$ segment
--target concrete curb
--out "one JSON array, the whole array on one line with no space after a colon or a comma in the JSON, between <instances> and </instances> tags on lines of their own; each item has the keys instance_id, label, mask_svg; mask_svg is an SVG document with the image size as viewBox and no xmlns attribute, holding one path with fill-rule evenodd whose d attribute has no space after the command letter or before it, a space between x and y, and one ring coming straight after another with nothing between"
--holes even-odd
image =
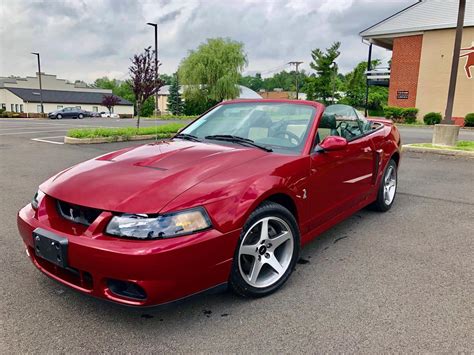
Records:
<instances>
[{"instance_id":1,"label":"concrete curb","mask_svg":"<svg viewBox=\"0 0 474 355\"><path fill-rule=\"evenodd\" d=\"M107 137L85 138L76 138L64 136L64 143L69 144L93 144L108 143L128 141L150 140L156 138L156 135L152 134L153 135L138 135L127 137ZM161 137L157 139L164 139L167 137Z\"/></svg>"},{"instance_id":2,"label":"concrete curb","mask_svg":"<svg viewBox=\"0 0 474 355\"><path fill-rule=\"evenodd\" d=\"M455 150L435 148L431 148L414 146L410 144L407 144L402 146L402 152L409 152L424 153L441 155L463 157L474 158L474 151L467 151Z\"/></svg>"}]
</instances>

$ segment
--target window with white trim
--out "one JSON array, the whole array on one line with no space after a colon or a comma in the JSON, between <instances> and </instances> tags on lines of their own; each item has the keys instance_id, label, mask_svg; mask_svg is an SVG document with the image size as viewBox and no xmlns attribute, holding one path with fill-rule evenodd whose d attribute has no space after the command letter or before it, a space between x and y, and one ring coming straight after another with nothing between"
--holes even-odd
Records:
<instances>
[{"instance_id":1,"label":"window with white trim","mask_svg":"<svg viewBox=\"0 0 474 355\"><path fill-rule=\"evenodd\" d=\"M37 113L42 113L41 110L41 105L37 105Z\"/></svg>"},{"instance_id":2,"label":"window with white trim","mask_svg":"<svg viewBox=\"0 0 474 355\"><path fill-rule=\"evenodd\" d=\"M63 109L63 105L57 105L57 110Z\"/></svg>"},{"instance_id":3,"label":"window with white trim","mask_svg":"<svg viewBox=\"0 0 474 355\"><path fill-rule=\"evenodd\" d=\"M93 112L98 112L98 106L93 106L92 109Z\"/></svg>"},{"instance_id":4,"label":"window with white trim","mask_svg":"<svg viewBox=\"0 0 474 355\"><path fill-rule=\"evenodd\" d=\"M23 113L24 112L23 109L23 104L20 104L20 112Z\"/></svg>"}]
</instances>

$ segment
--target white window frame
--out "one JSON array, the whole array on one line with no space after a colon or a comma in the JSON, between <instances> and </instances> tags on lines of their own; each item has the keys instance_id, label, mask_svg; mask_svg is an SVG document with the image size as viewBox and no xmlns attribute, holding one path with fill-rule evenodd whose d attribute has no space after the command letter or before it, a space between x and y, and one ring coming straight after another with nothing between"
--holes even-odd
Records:
<instances>
[{"instance_id":1,"label":"white window frame","mask_svg":"<svg viewBox=\"0 0 474 355\"><path fill-rule=\"evenodd\" d=\"M21 114L22 113L24 112L23 109L23 104L20 104L19 106Z\"/></svg>"},{"instance_id":2,"label":"white window frame","mask_svg":"<svg viewBox=\"0 0 474 355\"><path fill-rule=\"evenodd\" d=\"M92 106L92 111L94 112L98 112L98 106Z\"/></svg>"},{"instance_id":3,"label":"white window frame","mask_svg":"<svg viewBox=\"0 0 474 355\"><path fill-rule=\"evenodd\" d=\"M38 104L37 107L37 113L41 113L41 104Z\"/></svg>"},{"instance_id":4,"label":"white window frame","mask_svg":"<svg viewBox=\"0 0 474 355\"><path fill-rule=\"evenodd\" d=\"M59 110L63 109L64 106L62 105L57 105L57 110Z\"/></svg>"}]
</instances>

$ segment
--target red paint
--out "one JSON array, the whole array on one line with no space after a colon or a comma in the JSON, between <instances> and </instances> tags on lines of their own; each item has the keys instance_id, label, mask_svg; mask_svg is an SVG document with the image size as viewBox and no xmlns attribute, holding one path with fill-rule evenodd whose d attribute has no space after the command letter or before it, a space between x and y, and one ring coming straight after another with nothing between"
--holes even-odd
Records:
<instances>
[{"instance_id":1,"label":"red paint","mask_svg":"<svg viewBox=\"0 0 474 355\"><path fill-rule=\"evenodd\" d=\"M29 204L20 211L18 217L18 228L35 266L52 278L85 293L124 304L141 306L161 304L185 297L223 283L227 282L235 250L242 226L249 215L260 203L276 194L286 194L296 207L302 245L306 244L322 232L374 200L384 168L392 155L399 154L399 135L395 126L385 120L382 127L359 139L348 142L339 137L326 138L325 144L339 149L317 152L314 146L316 131L324 106L316 102L283 100L264 100L314 106L316 110L316 118L302 153L297 155L285 155L242 146L182 141L161 142L128 148L81 163L58 174L41 185L41 189L47 194L35 212ZM134 213L162 213L190 208L203 205L211 219L214 228L193 235L153 241L127 240L105 235L104 230L113 213L107 211ZM72 268L92 274L92 286L43 261L34 255L32 233L37 226L69 239L68 263ZM68 221L60 216L56 208L55 199L105 211L88 227ZM114 296L107 287L106 279L116 279L137 282L149 295L144 302ZM346 182L364 175L372 175L356 183ZM258 100L244 100L223 103L249 102ZM376 167L376 155L381 157Z\"/></svg>"}]
</instances>

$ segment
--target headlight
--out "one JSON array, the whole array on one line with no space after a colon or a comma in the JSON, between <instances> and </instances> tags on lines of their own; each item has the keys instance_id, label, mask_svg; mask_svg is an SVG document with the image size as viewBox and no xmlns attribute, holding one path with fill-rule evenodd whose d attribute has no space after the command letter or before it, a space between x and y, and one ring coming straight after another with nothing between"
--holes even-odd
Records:
<instances>
[{"instance_id":1,"label":"headlight","mask_svg":"<svg viewBox=\"0 0 474 355\"><path fill-rule=\"evenodd\" d=\"M42 191L38 189L38 190L35 194L31 203L32 206L34 210L38 209L38 207L41 201L44 197L45 195Z\"/></svg>"},{"instance_id":2,"label":"headlight","mask_svg":"<svg viewBox=\"0 0 474 355\"><path fill-rule=\"evenodd\" d=\"M211 227L210 220L206 212L203 208L195 208L189 210L161 215L154 217L150 217L147 215L135 215L125 214L113 217L107 226L106 233L110 235L140 239L146 239L169 238L194 233Z\"/></svg>"}]
</instances>

